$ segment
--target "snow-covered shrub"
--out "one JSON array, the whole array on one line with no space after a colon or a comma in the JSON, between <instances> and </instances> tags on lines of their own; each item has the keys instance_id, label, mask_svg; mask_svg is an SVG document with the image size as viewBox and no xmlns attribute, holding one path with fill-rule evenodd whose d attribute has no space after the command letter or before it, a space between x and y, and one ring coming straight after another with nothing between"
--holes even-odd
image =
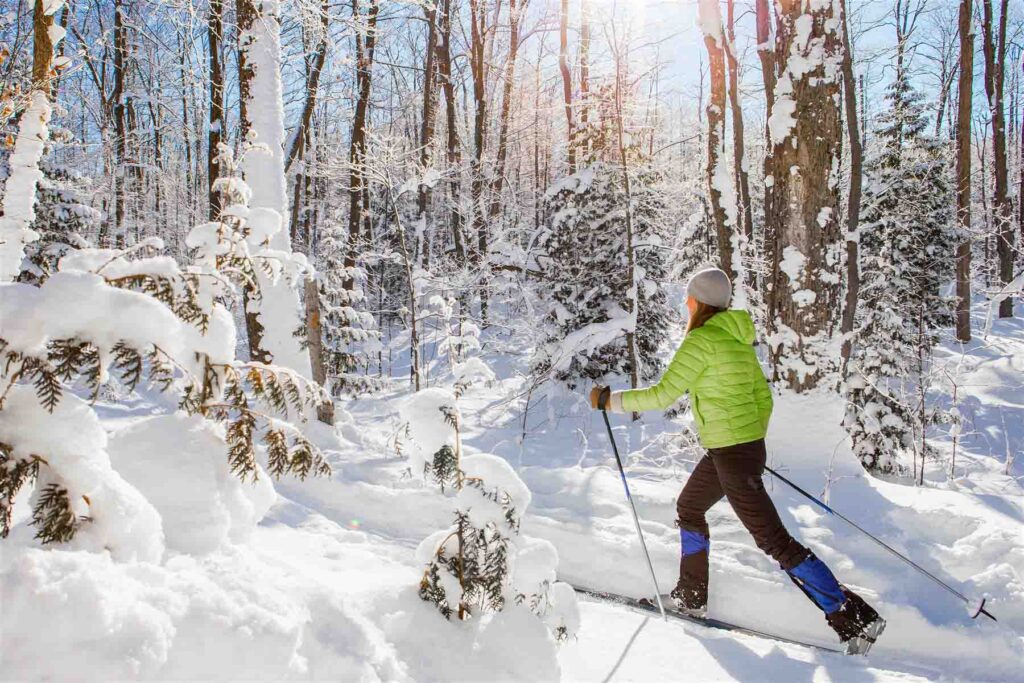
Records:
<instances>
[{"instance_id":1,"label":"snow-covered shrub","mask_svg":"<svg viewBox=\"0 0 1024 683\"><path fill-rule=\"evenodd\" d=\"M267 275L282 268L275 256L250 254L245 204L228 203L220 221L195 227L188 244L197 251L196 265L183 271L171 258L150 254L163 245L155 239L128 250L79 250L62 257L58 271L37 286L23 283L0 283L0 535L10 531L10 511L16 494L34 479L33 522L42 543L69 541L86 526L104 527L103 509L116 508L116 493L125 482L110 469L106 453L99 445L79 454L65 422L82 410L57 410L74 389L85 388L94 397L114 372L130 392L144 381L177 395L182 410L222 424L230 471L243 480L258 478L257 441L266 446L268 469L272 476L326 474L331 470L318 449L290 422L328 399L320 387L293 370L257 362L235 360L235 327L227 305L239 286L249 286L257 269ZM39 408L28 423L20 416L27 391L34 392ZM64 433L71 442L39 442L30 438L33 433ZM247 189L239 179L226 179L230 197L246 197ZM58 458L58 448L69 448L73 456Z\"/></svg>"},{"instance_id":2,"label":"snow-covered shrub","mask_svg":"<svg viewBox=\"0 0 1024 683\"><path fill-rule=\"evenodd\" d=\"M856 331L845 390L849 406L844 423L853 440L855 452L868 470L891 473L900 471L899 454L912 450L923 458L932 452L922 434L934 417L924 405L928 368L938 328L952 324L952 302L940 294L940 285L953 276L955 234L948 145L926 135L927 122L919 97L904 75L890 86L887 97L890 106L880 118L873 155L868 159L860 237L862 277Z\"/></svg>"},{"instance_id":3,"label":"snow-covered shrub","mask_svg":"<svg viewBox=\"0 0 1024 683\"><path fill-rule=\"evenodd\" d=\"M65 397L50 408L40 401L30 386L4 384L4 404L0 408L0 536L7 536L11 529L11 508L19 489L35 480L35 487L30 500L35 537L43 543L65 543L71 548L99 552L107 549L115 560L159 561L165 549L160 515L142 494L113 469L107 453L107 436L94 411L86 402L74 396Z\"/></svg>"},{"instance_id":4,"label":"snow-covered shrub","mask_svg":"<svg viewBox=\"0 0 1024 683\"><path fill-rule=\"evenodd\" d=\"M459 435L459 419L455 394L447 389L436 387L422 390L414 394L403 404L401 412L408 444L401 449L408 456L412 473L438 485L442 491L455 485L457 477L461 443Z\"/></svg>"},{"instance_id":5,"label":"snow-covered shrub","mask_svg":"<svg viewBox=\"0 0 1024 683\"><path fill-rule=\"evenodd\" d=\"M463 455L458 431L459 417L452 391L431 389L415 393L403 407L403 418L408 422L414 462L421 462L424 478L439 485L442 491L453 491L453 524L427 537L417 549L417 559L425 568L419 591L421 598L435 605L443 616L463 620L505 610L523 604L546 623L558 639L566 638L578 629L578 616L574 589L556 581L558 554L549 542L520 535L520 525L531 498L528 488L504 459L485 454Z\"/></svg>"}]
</instances>

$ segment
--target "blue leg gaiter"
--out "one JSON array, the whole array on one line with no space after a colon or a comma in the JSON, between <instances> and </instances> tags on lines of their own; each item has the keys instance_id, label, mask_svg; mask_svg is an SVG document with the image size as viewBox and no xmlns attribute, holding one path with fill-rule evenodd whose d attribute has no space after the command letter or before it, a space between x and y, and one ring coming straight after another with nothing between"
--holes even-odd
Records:
<instances>
[{"instance_id":1,"label":"blue leg gaiter","mask_svg":"<svg viewBox=\"0 0 1024 683\"><path fill-rule=\"evenodd\" d=\"M836 578L826 565L814 555L810 555L799 564L788 571L789 575L806 594L827 614L831 614L840 608L846 599Z\"/></svg>"}]
</instances>

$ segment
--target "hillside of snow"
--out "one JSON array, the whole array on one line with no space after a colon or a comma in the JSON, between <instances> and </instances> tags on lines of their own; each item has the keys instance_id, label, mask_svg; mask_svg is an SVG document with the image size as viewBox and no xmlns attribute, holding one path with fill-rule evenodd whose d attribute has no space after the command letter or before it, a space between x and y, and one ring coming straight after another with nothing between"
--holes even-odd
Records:
<instances>
[{"instance_id":1,"label":"hillside of snow","mask_svg":"<svg viewBox=\"0 0 1024 683\"><path fill-rule=\"evenodd\" d=\"M620 606L581 599L578 634L552 650L548 631L518 607L478 622L447 622L416 594L422 571L415 549L425 537L450 524L451 502L411 475L401 444L401 411L410 393L399 381L384 394L342 403L336 430L311 428L311 435L331 455L332 478L242 484L230 475L202 420L191 424L161 397L143 393L99 405L112 466L162 514L167 550L161 563L115 561L107 553L37 547L26 524L28 502L18 501L15 532L0 545L0 680L607 680L1024 681L1024 458L1018 457L1024 443L1024 325L1017 319L995 322L989 335L965 347L944 343L937 355L957 389L965 425L957 446L955 479L948 478L951 436L931 435L942 456L928 465L925 487L865 475L840 424L843 408L835 394L779 395L768 438L769 464L970 597L986 594L999 623L970 619L964 605L859 534L777 482L767 484L787 527L886 617L889 628L868 658L856 658L644 616ZM559 579L581 586L633 596L650 595L649 580L601 419L579 395L554 387L530 393L524 379L527 354L499 331L484 336L484 356L498 380L469 390L459 399L464 452L501 456L521 477L533 495L521 531L551 542L559 552ZM711 616L758 629L829 646L836 643L819 612L756 547L725 502L711 510ZM678 533L673 527L675 499L699 452L686 446L687 419L648 414L635 424L618 415L612 420L662 591L673 587L678 571Z\"/></svg>"}]
</instances>

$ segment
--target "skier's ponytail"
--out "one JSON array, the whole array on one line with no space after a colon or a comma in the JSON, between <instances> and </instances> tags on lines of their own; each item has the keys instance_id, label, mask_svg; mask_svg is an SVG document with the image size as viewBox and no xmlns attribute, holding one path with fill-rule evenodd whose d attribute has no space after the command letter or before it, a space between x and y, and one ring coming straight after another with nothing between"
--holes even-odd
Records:
<instances>
[{"instance_id":1,"label":"skier's ponytail","mask_svg":"<svg viewBox=\"0 0 1024 683\"><path fill-rule=\"evenodd\" d=\"M714 315L727 309L711 305L698 300L696 302L697 306L696 310L690 317L687 325L686 332L688 334L692 331L702 326Z\"/></svg>"}]
</instances>

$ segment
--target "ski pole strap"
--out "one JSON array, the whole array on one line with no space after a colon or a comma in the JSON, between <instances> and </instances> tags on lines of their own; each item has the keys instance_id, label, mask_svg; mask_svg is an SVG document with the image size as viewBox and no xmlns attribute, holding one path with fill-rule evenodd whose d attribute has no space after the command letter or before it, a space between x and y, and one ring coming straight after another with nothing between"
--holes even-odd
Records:
<instances>
[{"instance_id":1,"label":"ski pole strap","mask_svg":"<svg viewBox=\"0 0 1024 683\"><path fill-rule=\"evenodd\" d=\"M830 507L823 502L768 466L765 466L765 470L829 513L839 518L872 540L881 547L961 600L971 608L972 618L976 618L980 614L984 614L992 620L997 621L995 617L984 608L984 598L977 606L977 610L972 609L976 604L954 588L858 525L850 519Z\"/></svg>"}]
</instances>

